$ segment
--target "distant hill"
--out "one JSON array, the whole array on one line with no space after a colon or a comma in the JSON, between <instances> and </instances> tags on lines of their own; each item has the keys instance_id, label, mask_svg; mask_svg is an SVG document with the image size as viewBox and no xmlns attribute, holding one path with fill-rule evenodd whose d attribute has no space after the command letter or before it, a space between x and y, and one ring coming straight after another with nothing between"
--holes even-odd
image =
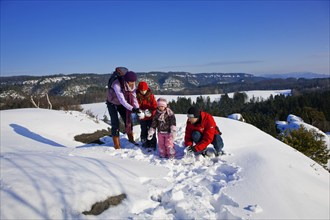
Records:
<instances>
[{"instance_id":1,"label":"distant hill","mask_svg":"<svg viewBox=\"0 0 330 220\"><path fill-rule=\"evenodd\" d=\"M309 72L293 72L293 73L275 74L267 74L261 75L262 77L269 78L284 78L282 79L291 78L302 78L307 79L322 78L326 78L330 77L330 75L326 74L315 73Z\"/></svg>"},{"instance_id":2,"label":"distant hill","mask_svg":"<svg viewBox=\"0 0 330 220\"><path fill-rule=\"evenodd\" d=\"M262 90L275 90L290 89L301 90L330 89L330 78L305 79L303 78L290 78L286 79L280 78L263 77L245 73L202 73L194 74L186 72L139 72L138 75L138 81L146 81L155 94L178 95L218 94L241 91ZM69 105L73 100L75 104L80 104L98 102L105 100L107 83L111 73L106 74L84 73L77 73L66 75L62 74L43 76L24 76L0 77L0 109L16 108L31 107L29 103L30 97L33 96L37 102L45 102L44 96L52 97L52 103L57 103L65 101Z\"/></svg>"},{"instance_id":3,"label":"distant hill","mask_svg":"<svg viewBox=\"0 0 330 220\"><path fill-rule=\"evenodd\" d=\"M41 95L47 93L51 96L55 95L72 97L76 95L83 94L95 89L104 90L106 86L111 73L107 74L80 73L80 74L59 75L39 76L24 76L0 77L1 81L0 88L0 98L4 98L9 97L16 98L33 95ZM246 80L253 81L257 81L261 79L260 77L256 77L251 74L239 73L210 73L194 74L183 72L151 72L147 73L138 73L138 81L146 81L153 90L159 92L168 92L188 90L197 88L203 86L221 85L224 84L244 82Z\"/></svg>"}]
</instances>

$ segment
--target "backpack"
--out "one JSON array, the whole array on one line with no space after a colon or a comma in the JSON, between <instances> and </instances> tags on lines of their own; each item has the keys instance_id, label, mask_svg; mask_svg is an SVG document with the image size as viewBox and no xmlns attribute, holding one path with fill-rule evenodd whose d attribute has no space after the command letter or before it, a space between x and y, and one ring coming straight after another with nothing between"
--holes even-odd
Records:
<instances>
[{"instance_id":1,"label":"backpack","mask_svg":"<svg viewBox=\"0 0 330 220\"><path fill-rule=\"evenodd\" d=\"M120 82L122 78L128 71L128 69L124 67L117 67L113 73L110 77L108 83L108 89L110 89L112 85L115 80L119 79Z\"/></svg>"}]
</instances>

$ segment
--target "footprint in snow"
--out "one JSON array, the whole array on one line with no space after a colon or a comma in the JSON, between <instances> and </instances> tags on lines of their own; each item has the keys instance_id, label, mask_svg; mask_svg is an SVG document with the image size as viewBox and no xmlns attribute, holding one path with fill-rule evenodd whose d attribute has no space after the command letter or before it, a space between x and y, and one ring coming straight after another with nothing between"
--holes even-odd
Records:
<instances>
[{"instance_id":1,"label":"footprint in snow","mask_svg":"<svg viewBox=\"0 0 330 220\"><path fill-rule=\"evenodd\" d=\"M256 213L259 213L263 211L263 210L260 206L256 204L257 205L249 205L243 209Z\"/></svg>"}]
</instances>

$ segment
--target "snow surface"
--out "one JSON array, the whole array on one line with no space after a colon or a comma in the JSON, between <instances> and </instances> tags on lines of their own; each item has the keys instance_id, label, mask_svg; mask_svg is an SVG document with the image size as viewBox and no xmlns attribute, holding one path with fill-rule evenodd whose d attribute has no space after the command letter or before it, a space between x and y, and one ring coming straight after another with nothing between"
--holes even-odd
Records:
<instances>
[{"instance_id":1,"label":"snow surface","mask_svg":"<svg viewBox=\"0 0 330 220\"><path fill-rule=\"evenodd\" d=\"M106 143L102 145L80 143L74 140L75 134L90 133L100 129L106 129L110 126L102 121L98 122L83 113L74 111L60 111L41 109L0 110L1 122L1 174L0 219L7 219L329 219L329 172L304 155L249 124L225 118L214 117L223 134L226 154L218 158L189 157L185 154L182 144L184 136L186 116L176 114L178 131L175 147L177 151L177 158L173 160L159 159L157 152L148 152L129 143L125 135L121 135L122 149L115 151L111 137L101 138ZM86 216L81 213L89 210L94 203L125 192L127 197L122 204L110 208L97 216ZM139 141L140 126L134 126L135 138Z\"/></svg>"}]
</instances>

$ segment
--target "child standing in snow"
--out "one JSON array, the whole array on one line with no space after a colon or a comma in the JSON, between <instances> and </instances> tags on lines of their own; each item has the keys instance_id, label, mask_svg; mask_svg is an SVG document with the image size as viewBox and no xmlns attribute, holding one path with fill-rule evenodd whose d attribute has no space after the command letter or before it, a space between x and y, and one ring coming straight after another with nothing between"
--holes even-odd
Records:
<instances>
[{"instance_id":1,"label":"child standing in snow","mask_svg":"<svg viewBox=\"0 0 330 220\"><path fill-rule=\"evenodd\" d=\"M137 95L137 99L139 104L141 113L137 114L139 115L141 131L141 135L140 136L142 144L142 147L154 149L156 149L157 140L156 139L156 135L155 133L151 139L152 140L147 140L148 132L149 128L151 127L152 119L156 113L157 105L156 99L155 99L154 95L151 90L148 86L146 82L143 81L139 82L137 92L136 90Z\"/></svg>"},{"instance_id":2,"label":"child standing in snow","mask_svg":"<svg viewBox=\"0 0 330 220\"><path fill-rule=\"evenodd\" d=\"M167 107L167 100L163 98L159 98L157 101L157 109L155 117L154 117L150 128L148 134L148 140L151 140L157 128L158 146L158 148L160 157L165 158L175 158L174 140L176 136L176 120L175 115L171 109Z\"/></svg>"}]
</instances>

